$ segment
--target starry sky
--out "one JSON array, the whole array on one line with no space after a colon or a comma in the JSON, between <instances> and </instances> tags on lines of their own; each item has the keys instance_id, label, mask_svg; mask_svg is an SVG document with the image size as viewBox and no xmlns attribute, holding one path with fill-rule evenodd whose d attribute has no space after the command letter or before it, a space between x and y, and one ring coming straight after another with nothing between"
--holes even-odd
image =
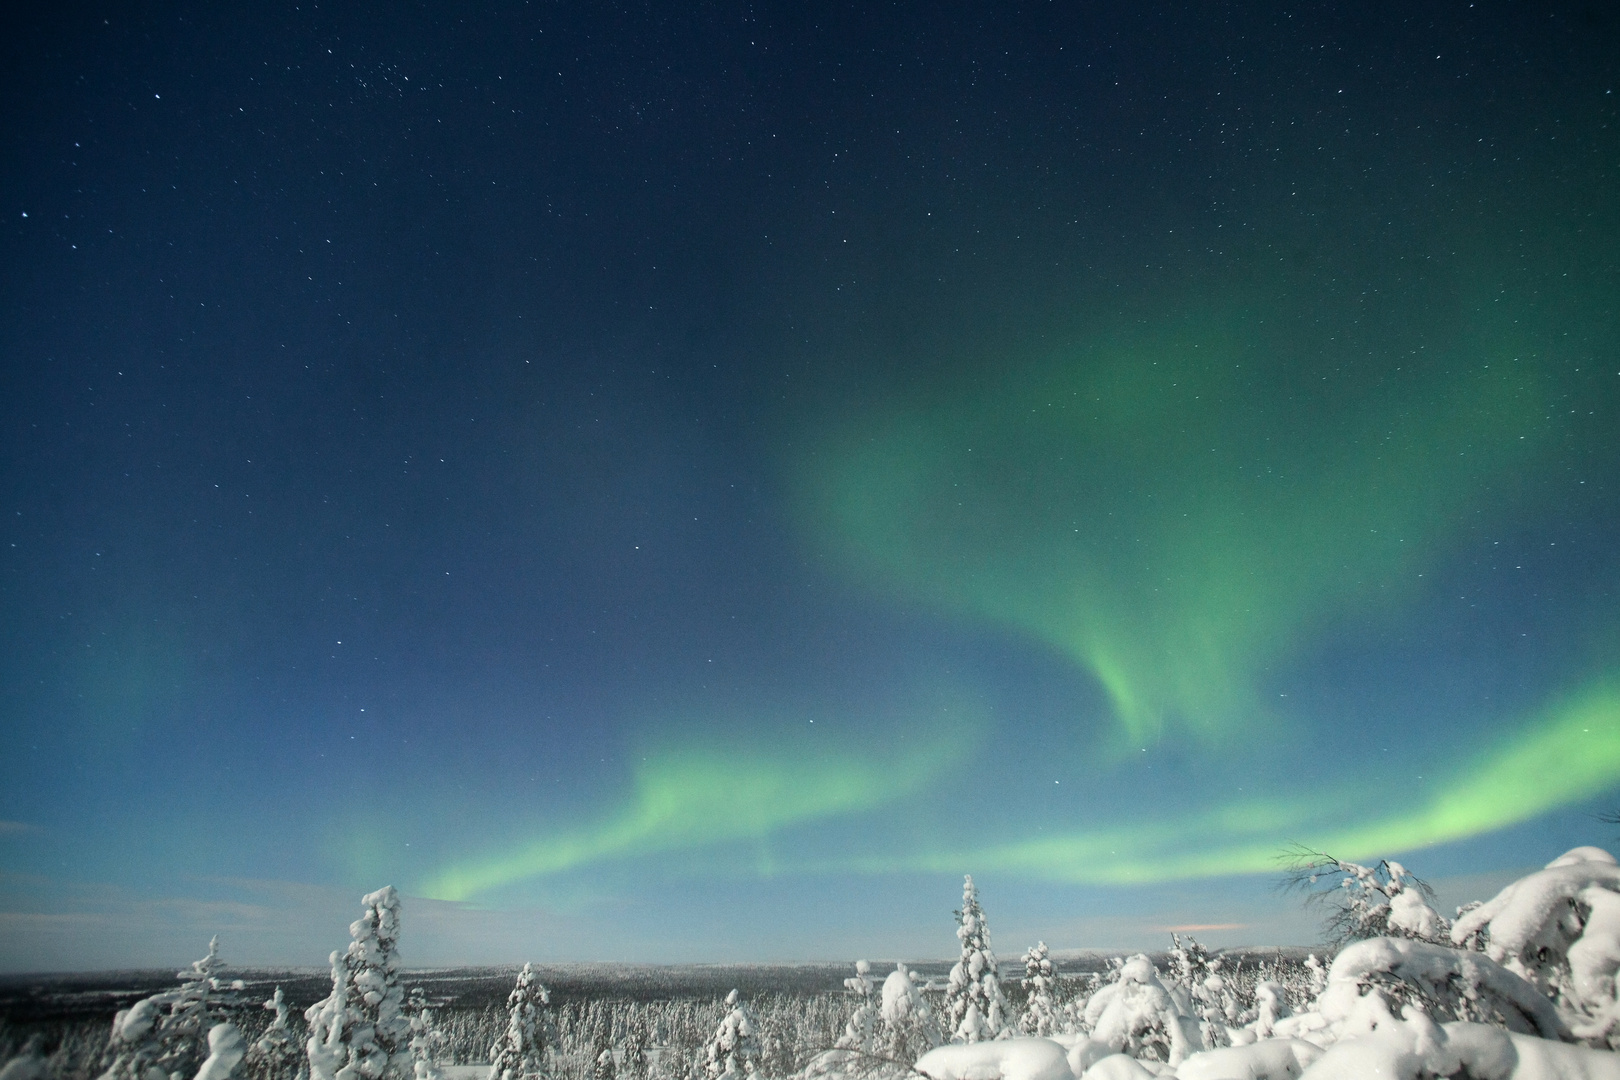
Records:
<instances>
[{"instance_id":1,"label":"starry sky","mask_svg":"<svg viewBox=\"0 0 1620 1080\"><path fill-rule=\"evenodd\" d=\"M1604 4L516 3L277 3L47 6L15 19L0 45L0 496L0 970L173 965L219 934L228 961L312 965L341 943L361 892L392 882L406 895L406 962L782 960L949 955L961 873L974 873L1001 949L1160 946L1180 926L1215 944L1312 942L1315 918L1273 888L1290 843L1358 860L1397 857L1461 903L1578 843L1613 844L1620 784L1620 19Z\"/></svg>"}]
</instances>

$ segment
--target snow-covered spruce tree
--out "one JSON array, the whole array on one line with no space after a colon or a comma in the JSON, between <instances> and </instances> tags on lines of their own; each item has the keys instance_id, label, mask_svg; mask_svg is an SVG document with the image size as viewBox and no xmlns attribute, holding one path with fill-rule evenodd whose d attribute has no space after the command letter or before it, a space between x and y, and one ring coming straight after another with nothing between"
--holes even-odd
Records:
<instances>
[{"instance_id":1,"label":"snow-covered spruce tree","mask_svg":"<svg viewBox=\"0 0 1620 1080\"><path fill-rule=\"evenodd\" d=\"M548 1014L549 993L534 975L531 965L526 963L507 999L508 1022L505 1032L491 1049L488 1080L525 1080L546 1075L547 1056L555 1040L555 1033Z\"/></svg>"},{"instance_id":2,"label":"snow-covered spruce tree","mask_svg":"<svg viewBox=\"0 0 1620 1080\"><path fill-rule=\"evenodd\" d=\"M779 1028L764 1024L760 1038L761 1054L758 1069L764 1077L789 1077L798 1071L798 1063L803 1057L794 1053L795 1040L790 1040Z\"/></svg>"},{"instance_id":3,"label":"snow-covered spruce tree","mask_svg":"<svg viewBox=\"0 0 1620 1080\"><path fill-rule=\"evenodd\" d=\"M707 1046L705 1068L707 1075L714 1080L723 1077L732 1078L754 1074L757 1070L760 1053L755 1022L734 988L724 1001L727 1012Z\"/></svg>"},{"instance_id":4,"label":"snow-covered spruce tree","mask_svg":"<svg viewBox=\"0 0 1620 1080\"><path fill-rule=\"evenodd\" d=\"M1044 1037L1053 1033L1059 1025L1060 1017L1056 996L1057 986L1057 974L1045 942L1041 941L1034 947L1025 952L1022 958L1025 970L1024 985L1028 992L1027 1004L1019 1023L1019 1031Z\"/></svg>"},{"instance_id":5,"label":"snow-covered spruce tree","mask_svg":"<svg viewBox=\"0 0 1620 1080\"><path fill-rule=\"evenodd\" d=\"M1449 944L1450 923L1431 906L1434 890L1395 861L1382 860L1371 868L1307 848L1297 848L1285 854L1288 865L1283 887L1305 891L1308 902L1324 904L1330 909L1324 927L1328 939L1337 944L1383 936L1398 937L1440 944ZM1340 876L1337 887L1321 889L1324 879Z\"/></svg>"},{"instance_id":6,"label":"snow-covered spruce tree","mask_svg":"<svg viewBox=\"0 0 1620 1080\"><path fill-rule=\"evenodd\" d=\"M433 1010L429 1007L424 990L420 987L413 987L408 997L407 1008L410 1035L409 1046L415 1080L442 1080L438 1064L446 1043L445 1036L436 1026Z\"/></svg>"},{"instance_id":7,"label":"snow-covered spruce tree","mask_svg":"<svg viewBox=\"0 0 1620 1080\"><path fill-rule=\"evenodd\" d=\"M616 1080L617 1070L613 1052L611 1015L599 1015L591 1026L590 1040L592 1068L591 1072L592 1080Z\"/></svg>"},{"instance_id":8,"label":"snow-covered spruce tree","mask_svg":"<svg viewBox=\"0 0 1620 1080\"><path fill-rule=\"evenodd\" d=\"M855 998L857 1004L844 1030L831 1049L820 1053L807 1064L804 1071L806 1077L859 1075L871 1070L882 1055L878 1045L878 1030L880 1015L868 961L863 959L856 962L856 976L844 980L845 989Z\"/></svg>"},{"instance_id":9,"label":"snow-covered spruce tree","mask_svg":"<svg viewBox=\"0 0 1620 1080\"><path fill-rule=\"evenodd\" d=\"M330 996L310 1007L304 1015L310 1029L307 1050L311 1080L401 1080L412 1075L409 1022L404 1011L404 991L398 980L399 959L397 949L400 926L400 899L393 887L389 886L362 897L363 916L350 925L351 941L346 951L330 953L333 987Z\"/></svg>"},{"instance_id":10,"label":"snow-covered spruce tree","mask_svg":"<svg viewBox=\"0 0 1620 1080\"><path fill-rule=\"evenodd\" d=\"M176 977L183 980L179 987L144 999L117 1013L104 1059L108 1062L100 1080L182 1080L192 1076L213 1054L213 1042L218 1041L223 1055L211 1064L211 1080L224 1080L217 1074L241 1040L237 1032L234 1045L229 1034L212 1035L216 1027L236 1028L225 1020L226 1010L235 1003L227 992L241 989L240 980L229 984L219 977L223 964L218 955L218 937L211 939L208 954ZM241 1053L237 1053L226 1074L241 1061Z\"/></svg>"},{"instance_id":11,"label":"snow-covered spruce tree","mask_svg":"<svg viewBox=\"0 0 1620 1080\"><path fill-rule=\"evenodd\" d=\"M1481 944L1487 955L1549 997L1574 1035L1597 1047L1620 1049L1620 1000L1617 996L1616 973L1620 966L1620 868L1612 854L1595 847L1580 847L1565 853L1542 870L1513 882L1490 901L1461 913L1450 933L1455 945Z\"/></svg>"},{"instance_id":12,"label":"snow-covered spruce tree","mask_svg":"<svg viewBox=\"0 0 1620 1080\"><path fill-rule=\"evenodd\" d=\"M647 1051L651 1041L645 1020L638 1016L628 1024L619 1072L620 1080L648 1080L650 1071Z\"/></svg>"},{"instance_id":13,"label":"snow-covered spruce tree","mask_svg":"<svg viewBox=\"0 0 1620 1080\"><path fill-rule=\"evenodd\" d=\"M253 1075L263 1080L295 1080L304 1057L289 1025L290 1014L281 988L277 985L271 998L262 1003L262 1008L275 1012L274 1018L264 1033L248 1051L247 1064Z\"/></svg>"},{"instance_id":14,"label":"snow-covered spruce tree","mask_svg":"<svg viewBox=\"0 0 1620 1080\"><path fill-rule=\"evenodd\" d=\"M971 1043L1004 1037L1012 1033L1009 1028L1010 1011L999 985L996 960L991 946L989 928L972 878L969 874L964 881L963 908L955 913L958 924L957 934L961 948L960 959L950 972L944 1004L945 1017L953 1041Z\"/></svg>"}]
</instances>

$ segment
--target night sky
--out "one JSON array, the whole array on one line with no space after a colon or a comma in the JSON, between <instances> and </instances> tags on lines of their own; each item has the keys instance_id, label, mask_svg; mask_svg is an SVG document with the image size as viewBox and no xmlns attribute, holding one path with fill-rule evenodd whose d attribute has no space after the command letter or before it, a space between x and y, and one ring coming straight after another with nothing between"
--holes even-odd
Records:
<instances>
[{"instance_id":1,"label":"night sky","mask_svg":"<svg viewBox=\"0 0 1620 1080\"><path fill-rule=\"evenodd\" d=\"M1272 890L1290 842L1357 859L1398 858L1460 903L1578 843L1614 844L1620 776L1620 20L1611 4L1419 4L343 4L37 6L0 37L0 513L0 970L104 968L190 960L218 932L227 961L315 965L342 942L362 892L391 882L404 892L407 963L948 956L962 873L976 875L999 949L1162 946L1179 926L1214 944L1311 942L1314 918Z\"/></svg>"}]
</instances>

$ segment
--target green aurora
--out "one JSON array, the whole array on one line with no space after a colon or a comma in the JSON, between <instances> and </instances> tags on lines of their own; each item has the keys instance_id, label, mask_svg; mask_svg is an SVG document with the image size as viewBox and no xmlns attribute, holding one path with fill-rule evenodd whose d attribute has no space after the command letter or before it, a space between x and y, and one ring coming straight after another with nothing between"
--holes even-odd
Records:
<instances>
[{"instance_id":1,"label":"green aurora","mask_svg":"<svg viewBox=\"0 0 1620 1080\"><path fill-rule=\"evenodd\" d=\"M956 873L963 867L1070 884L1127 885L1278 871L1281 841L1301 843L1343 858L1364 859L1482 835L1610 789L1620 777L1620 687L1605 681L1545 712L1457 768L1438 763L1435 784L1427 790L1406 787L1397 798L1372 797L1364 786L1342 784L1296 796L1215 804L1192 818L1161 817L968 849L947 849L921 854L865 854L832 860L783 857L771 867L771 873ZM914 799L961 764L973 742L965 738L920 739L912 752L878 759L846 749L833 753L692 750L648 757L635 777L633 795L616 811L586 828L541 836L512 851L444 869L421 888L422 895L445 900L470 900L514 882L550 876L635 856L762 839L798 825ZM1344 807L1363 807L1370 820L1346 828ZM1379 816L1374 807L1408 804Z\"/></svg>"},{"instance_id":2,"label":"green aurora","mask_svg":"<svg viewBox=\"0 0 1620 1080\"><path fill-rule=\"evenodd\" d=\"M1325 633L1346 626L1363 635L1397 623L1466 530L1527 503L1557 449L1547 404L1561 393L1548 336L1497 319L1480 328L1454 317L1447 348L1433 331L1400 353L1408 362L1376 364L1349 355L1367 339L1339 344L1340 362L1323 378L1326 337L1265 307L1201 304L1178 316L1093 336L1043 362L1008 366L1002 376L911 397L907 406L844 414L822 427L800 467L807 532L871 587L1024 633L1080 666L1105 692L1115 723L1082 725L1067 756L1094 780L1116 772L1136 746L1188 736L1203 749L1239 751L1263 739L1308 743L1304 718L1279 710L1264 683ZM1050 821L1038 835L1001 842L981 833L941 845L925 824L961 770L973 738L941 728L883 754L861 746L729 746L705 736L643 755L621 804L578 828L536 828L533 838L435 872L421 891L447 901L484 897L508 885L643 856L762 840L808 823L860 816L890 803L910 831L872 830L860 851L774 858L756 873L998 872L1067 883L1125 885L1276 870L1280 846L1291 841L1361 859L1484 834L1610 789L1620 777L1620 693L1600 669L1584 689L1524 718L1495 717L1483 753L1462 766L1440 759L1399 811L1367 800L1353 785L1284 789L1268 800L1210 801L1194 814L1126 819L1104 810L1083 828ZM1347 829L1344 810L1357 805L1366 824Z\"/></svg>"},{"instance_id":3,"label":"green aurora","mask_svg":"<svg viewBox=\"0 0 1620 1080\"><path fill-rule=\"evenodd\" d=\"M1237 802L1216 806L1192 820L1138 822L1100 830L1047 836L975 850L936 854L903 861L906 869L948 872L963 866L1011 872L1023 877L1089 884L1136 884L1247 873L1275 873L1279 866L1279 836L1343 858L1367 859L1474 836L1531 819L1565 804L1605 792L1620 778L1620 686L1601 684L1540 716L1462 766L1440 774L1432 790L1406 794L1407 807L1377 817L1375 806L1402 800L1374 797L1365 788L1343 785L1317 792L1309 799ZM1344 826L1345 807L1359 807L1371 818L1363 824ZM875 862L867 870L898 869Z\"/></svg>"},{"instance_id":4,"label":"green aurora","mask_svg":"<svg viewBox=\"0 0 1620 1080\"><path fill-rule=\"evenodd\" d=\"M1314 344L1279 333L1276 319L1242 311L1220 317L1199 312L1155 328L1102 335L1045 364L1018 367L985 387L848 423L824 443L807 471L813 519L830 548L882 586L1023 631L1067 655L1094 675L1110 698L1119 725L1116 752L1180 729L1214 742L1270 718L1255 691L1261 673L1330 621L1403 602L1461 524L1484 503L1510 498L1546 446L1544 378L1513 346L1474 339L1416 369L1321 377L1322 364L1301 362Z\"/></svg>"},{"instance_id":5,"label":"green aurora","mask_svg":"<svg viewBox=\"0 0 1620 1080\"><path fill-rule=\"evenodd\" d=\"M886 752L872 746L836 745L783 737L770 746L728 745L712 740L645 754L636 765L631 793L619 808L595 822L571 831L545 833L514 849L443 869L422 885L420 894L442 900L467 900L516 881L544 877L611 860L762 838L793 826L837 816L859 813L917 793L963 759L975 744L970 722L956 721L934 726L928 737L911 739Z\"/></svg>"}]
</instances>

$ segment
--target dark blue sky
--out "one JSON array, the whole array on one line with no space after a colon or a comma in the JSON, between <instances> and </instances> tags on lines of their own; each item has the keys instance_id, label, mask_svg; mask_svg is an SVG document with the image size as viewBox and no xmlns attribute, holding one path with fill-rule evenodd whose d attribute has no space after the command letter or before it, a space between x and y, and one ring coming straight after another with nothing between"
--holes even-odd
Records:
<instances>
[{"instance_id":1,"label":"dark blue sky","mask_svg":"<svg viewBox=\"0 0 1620 1080\"><path fill-rule=\"evenodd\" d=\"M237 960L318 963L360 892L390 881L416 900L421 962L539 958L756 959L945 953L959 874L974 872L1012 947L1152 944L1167 925L1229 924L1213 941L1304 940L1312 928L1269 895L1271 856L1293 840L1359 859L1394 855L1442 880L1504 873L1608 836L1591 815L1620 802L1617 497L1620 492L1616 16L1602 5L1056 5L298 5L241 11L198 5L55 8L13 23L0 68L0 401L5 532L0 581L0 966L18 969L177 962L217 931Z\"/></svg>"}]
</instances>

